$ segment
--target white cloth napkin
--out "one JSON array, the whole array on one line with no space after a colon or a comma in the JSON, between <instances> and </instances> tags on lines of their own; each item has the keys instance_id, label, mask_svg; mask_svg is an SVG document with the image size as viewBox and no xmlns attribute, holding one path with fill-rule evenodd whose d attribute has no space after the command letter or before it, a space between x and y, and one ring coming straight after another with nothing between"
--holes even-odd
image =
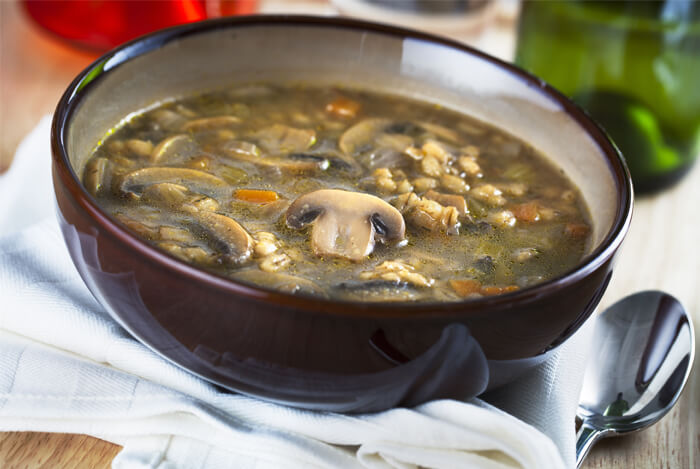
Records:
<instances>
[{"instance_id":1,"label":"white cloth napkin","mask_svg":"<svg viewBox=\"0 0 700 469\"><path fill-rule=\"evenodd\" d=\"M490 395L489 400L503 411L479 399L463 402L442 399L413 408L399 408L375 414L349 415L298 410L231 393L227 393L163 360L131 337L113 321L87 290L72 264L57 226L50 178L49 143L50 118L46 117L20 145L10 172L0 177L0 390L0 431L28 431L85 433L125 446L113 462L114 468L402 468L565 468L574 466L574 413L592 330L591 320L550 359L513 384Z\"/></svg>"}]
</instances>

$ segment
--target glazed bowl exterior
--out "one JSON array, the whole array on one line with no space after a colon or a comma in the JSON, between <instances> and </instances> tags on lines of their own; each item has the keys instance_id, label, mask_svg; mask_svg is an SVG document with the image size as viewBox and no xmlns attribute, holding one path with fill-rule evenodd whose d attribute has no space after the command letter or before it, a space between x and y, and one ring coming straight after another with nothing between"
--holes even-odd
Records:
<instances>
[{"instance_id":1,"label":"glazed bowl exterior","mask_svg":"<svg viewBox=\"0 0 700 469\"><path fill-rule=\"evenodd\" d=\"M439 398L468 398L505 383L548 356L550 351L570 337L595 309L611 277L613 260L631 220L632 200L630 177L620 154L602 131L579 109L546 84L511 65L449 40L388 26L343 19L278 16L254 16L214 20L177 27L148 35L107 53L78 76L65 93L55 113L52 131L53 178L61 228L75 266L94 296L121 325L150 348L180 366L227 389L294 406L335 411L372 411ZM131 234L97 204L80 183L80 176L92 149L123 117L174 96L180 96L218 86L259 81L289 81L354 86L418 98L470 114L520 137L552 159L580 187L593 216L593 234L587 255L576 268L555 279L505 295L451 303L358 303L286 294L233 281L196 268L171 257Z\"/></svg>"}]
</instances>

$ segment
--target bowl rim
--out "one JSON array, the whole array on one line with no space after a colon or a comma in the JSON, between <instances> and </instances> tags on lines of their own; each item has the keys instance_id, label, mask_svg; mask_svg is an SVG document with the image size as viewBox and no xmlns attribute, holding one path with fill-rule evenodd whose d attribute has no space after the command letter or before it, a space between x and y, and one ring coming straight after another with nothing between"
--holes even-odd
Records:
<instances>
[{"instance_id":1,"label":"bowl rim","mask_svg":"<svg viewBox=\"0 0 700 469\"><path fill-rule=\"evenodd\" d=\"M344 316L403 317L417 318L424 315L434 317L470 316L529 302L576 283L606 263L618 249L631 223L633 204L633 190L629 170L620 152L604 131L585 111L543 80L516 66L454 40L420 31L379 23L341 17L327 17L303 15L249 15L210 19L163 29L144 35L108 51L83 70L71 83L62 96L54 113L51 131L51 144L54 169L77 204L107 233L150 262L219 291L302 311ZM545 282L500 295L446 302L384 302L376 301L368 302L330 299L306 294L291 294L237 281L199 268L166 254L130 232L104 211L82 185L70 162L65 143L72 116L78 110L81 99L100 78L123 63L190 35L212 32L219 29L242 28L252 26L294 26L353 30L391 36L398 39L418 40L437 46L444 46L491 63L561 106L562 111L575 121L598 146L605 159L616 185L617 205L613 224L597 247L570 270Z\"/></svg>"}]
</instances>

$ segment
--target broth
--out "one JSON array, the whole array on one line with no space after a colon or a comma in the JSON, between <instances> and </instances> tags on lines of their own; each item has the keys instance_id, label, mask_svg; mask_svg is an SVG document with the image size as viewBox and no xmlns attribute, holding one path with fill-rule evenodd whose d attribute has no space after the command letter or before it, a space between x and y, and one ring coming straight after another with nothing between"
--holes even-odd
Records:
<instances>
[{"instance_id":1,"label":"broth","mask_svg":"<svg viewBox=\"0 0 700 469\"><path fill-rule=\"evenodd\" d=\"M572 269L582 259L591 233L589 214L578 189L542 155L512 135L457 112L407 98L338 87L249 85L212 91L163 103L139 113L115 128L99 144L86 166L82 181L101 206L135 234L177 258L223 276L281 291L360 301L449 301L506 293L551 279Z\"/></svg>"}]
</instances>

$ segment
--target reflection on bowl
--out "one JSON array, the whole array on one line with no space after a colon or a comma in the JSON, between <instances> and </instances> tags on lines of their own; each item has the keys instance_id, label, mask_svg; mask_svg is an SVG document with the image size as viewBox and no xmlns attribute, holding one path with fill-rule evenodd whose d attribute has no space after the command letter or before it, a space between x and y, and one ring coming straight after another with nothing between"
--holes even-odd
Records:
<instances>
[{"instance_id":1,"label":"reflection on bowl","mask_svg":"<svg viewBox=\"0 0 700 469\"><path fill-rule=\"evenodd\" d=\"M54 182L62 229L74 263L93 294L118 322L152 349L186 369L229 389L305 408L344 411L370 411L437 398L467 398L504 383L545 358L548 352L567 339L593 311L610 279L612 261L630 222L632 197L629 175L617 151L597 126L559 93L514 67L456 43L416 32L344 19L270 16L222 19L178 27L146 36L106 54L81 74L68 88L56 110L52 135ZM593 215L592 242L587 256L575 269L548 282L504 295L451 303L360 303L291 295L243 284L197 269L164 254L125 230L95 202L78 180L94 145L124 116L165 99L232 83L283 80L345 85L406 95L457 109L514 134L553 159L580 189Z\"/></svg>"}]
</instances>

